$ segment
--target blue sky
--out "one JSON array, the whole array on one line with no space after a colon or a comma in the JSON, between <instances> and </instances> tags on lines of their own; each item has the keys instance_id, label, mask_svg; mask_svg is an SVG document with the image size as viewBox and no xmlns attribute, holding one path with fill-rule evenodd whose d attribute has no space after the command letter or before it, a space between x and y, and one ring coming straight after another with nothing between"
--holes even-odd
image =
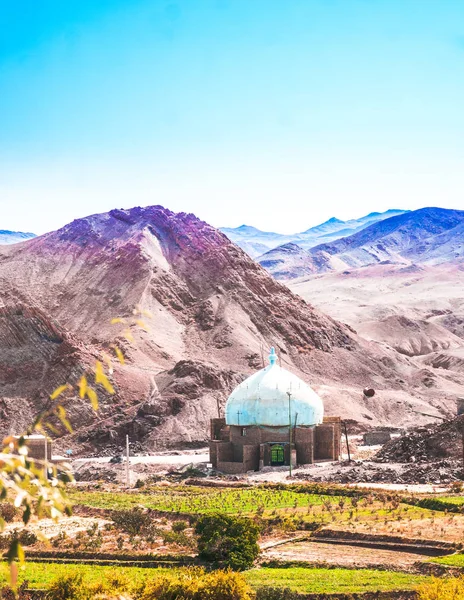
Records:
<instances>
[{"instance_id":1,"label":"blue sky","mask_svg":"<svg viewBox=\"0 0 464 600\"><path fill-rule=\"evenodd\" d=\"M250 224L266 229L287 232L303 230L332 216L349 218L385 208L417 208L427 205L464 209L464 2L458 0L101 0L17 0L0 5L0 229L30 230L41 233L61 226L75 218L117 207L161 204L174 210L192 212L216 226Z\"/></svg>"}]
</instances>

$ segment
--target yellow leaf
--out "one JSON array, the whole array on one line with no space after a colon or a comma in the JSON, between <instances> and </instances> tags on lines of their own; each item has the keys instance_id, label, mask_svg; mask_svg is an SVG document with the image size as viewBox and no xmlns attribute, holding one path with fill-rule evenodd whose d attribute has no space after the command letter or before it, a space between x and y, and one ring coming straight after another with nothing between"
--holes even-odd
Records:
<instances>
[{"instance_id":1,"label":"yellow leaf","mask_svg":"<svg viewBox=\"0 0 464 600\"><path fill-rule=\"evenodd\" d=\"M147 327L145 323L142 320L138 319L135 322L138 326L146 331L147 331Z\"/></svg>"},{"instance_id":2,"label":"yellow leaf","mask_svg":"<svg viewBox=\"0 0 464 600\"><path fill-rule=\"evenodd\" d=\"M87 387L87 379L85 375L83 375L80 380L79 383L79 395L81 399L85 398Z\"/></svg>"},{"instance_id":3,"label":"yellow leaf","mask_svg":"<svg viewBox=\"0 0 464 600\"><path fill-rule=\"evenodd\" d=\"M88 397L91 403L92 407L95 411L98 410L98 398L97 394L93 388L89 386L87 386L86 390L86 394Z\"/></svg>"},{"instance_id":4,"label":"yellow leaf","mask_svg":"<svg viewBox=\"0 0 464 600\"><path fill-rule=\"evenodd\" d=\"M100 361L96 361L95 372L95 383L100 384L104 387L109 394L114 394L114 389L112 385L108 379L103 369L103 367Z\"/></svg>"},{"instance_id":5,"label":"yellow leaf","mask_svg":"<svg viewBox=\"0 0 464 600\"><path fill-rule=\"evenodd\" d=\"M57 407L57 410L58 416L61 422L68 431L69 433L73 432L72 428L66 416L66 412L63 406L61 406L61 405Z\"/></svg>"},{"instance_id":6,"label":"yellow leaf","mask_svg":"<svg viewBox=\"0 0 464 600\"><path fill-rule=\"evenodd\" d=\"M66 384L64 385L62 385L55 389L53 393L50 395L50 399L53 400L60 396L67 388L68 390L68 385Z\"/></svg>"},{"instance_id":7,"label":"yellow leaf","mask_svg":"<svg viewBox=\"0 0 464 600\"><path fill-rule=\"evenodd\" d=\"M49 422L44 422L44 427L48 428L51 432L57 435L59 435L59 431L58 430L54 425Z\"/></svg>"},{"instance_id":8,"label":"yellow leaf","mask_svg":"<svg viewBox=\"0 0 464 600\"><path fill-rule=\"evenodd\" d=\"M125 361L124 356L122 352L119 347L115 346L114 345L114 350L117 357L120 363L120 364L124 365Z\"/></svg>"},{"instance_id":9,"label":"yellow leaf","mask_svg":"<svg viewBox=\"0 0 464 600\"><path fill-rule=\"evenodd\" d=\"M107 366L109 374L113 374L113 367L111 359L109 355L105 353L103 355L103 359Z\"/></svg>"},{"instance_id":10,"label":"yellow leaf","mask_svg":"<svg viewBox=\"0 0 464 600\"><path fill-rule=\"evenodd\" d=\"M126 320L122 318L114 318L111 320L111 324L124 323L126 323Z\"/></svg>"}]
</instances>

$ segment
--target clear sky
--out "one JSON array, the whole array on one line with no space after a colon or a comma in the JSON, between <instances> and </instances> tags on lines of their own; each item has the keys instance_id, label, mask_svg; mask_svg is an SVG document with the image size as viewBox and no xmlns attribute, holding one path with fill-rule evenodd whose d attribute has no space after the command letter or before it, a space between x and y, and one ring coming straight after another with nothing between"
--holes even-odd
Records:
<instances>
[{"instance_id":1,"label":"clear sky","mask_svg":"<svg viewBox=\"0 0 464 600\"><path fill-rule=\"evenodd\" d=\"M417 208L430 205L464 209L464 1L456 0L2 0L0 12L0 229L28 230L41 233L61 226L75 218L117 207L160 204L177 211L192 212L216 226L237 226L244 223L282 232L301 231L330 217L349 218L390 208Z\"/></svg>"}]
</instances>

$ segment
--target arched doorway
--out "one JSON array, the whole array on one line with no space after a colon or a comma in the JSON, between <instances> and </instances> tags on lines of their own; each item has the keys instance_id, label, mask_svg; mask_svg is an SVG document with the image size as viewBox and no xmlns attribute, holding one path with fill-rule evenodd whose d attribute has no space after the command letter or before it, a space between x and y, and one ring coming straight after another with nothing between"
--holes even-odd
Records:
<instances>
[{"instance_id":1,"label":"arched doorway","mask_svg":"<svg viewBox=\"0 0 464 600\"><path fill-rule=\"evenodd\" d=\"M271 446L271 466L281 466L285 464L285 458L284 449L282 445L274 444L276 445Z\"/></svg>"}]
</instances>

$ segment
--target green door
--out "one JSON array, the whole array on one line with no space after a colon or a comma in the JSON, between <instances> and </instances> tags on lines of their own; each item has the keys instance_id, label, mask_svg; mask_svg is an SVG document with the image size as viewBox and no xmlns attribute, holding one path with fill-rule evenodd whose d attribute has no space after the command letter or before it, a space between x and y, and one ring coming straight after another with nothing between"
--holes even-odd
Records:
<instances>
[{"instance_id":1,"label":"green door","mask_svg":"<svg viewBox=\"0 0 464 600\"><path fill-rule=\"evenodd\" d=\"M284 450L283 446L279 445L273 445L271 448L271 466L280 466L285 464Z\"/></svg>"}]
</instances>

